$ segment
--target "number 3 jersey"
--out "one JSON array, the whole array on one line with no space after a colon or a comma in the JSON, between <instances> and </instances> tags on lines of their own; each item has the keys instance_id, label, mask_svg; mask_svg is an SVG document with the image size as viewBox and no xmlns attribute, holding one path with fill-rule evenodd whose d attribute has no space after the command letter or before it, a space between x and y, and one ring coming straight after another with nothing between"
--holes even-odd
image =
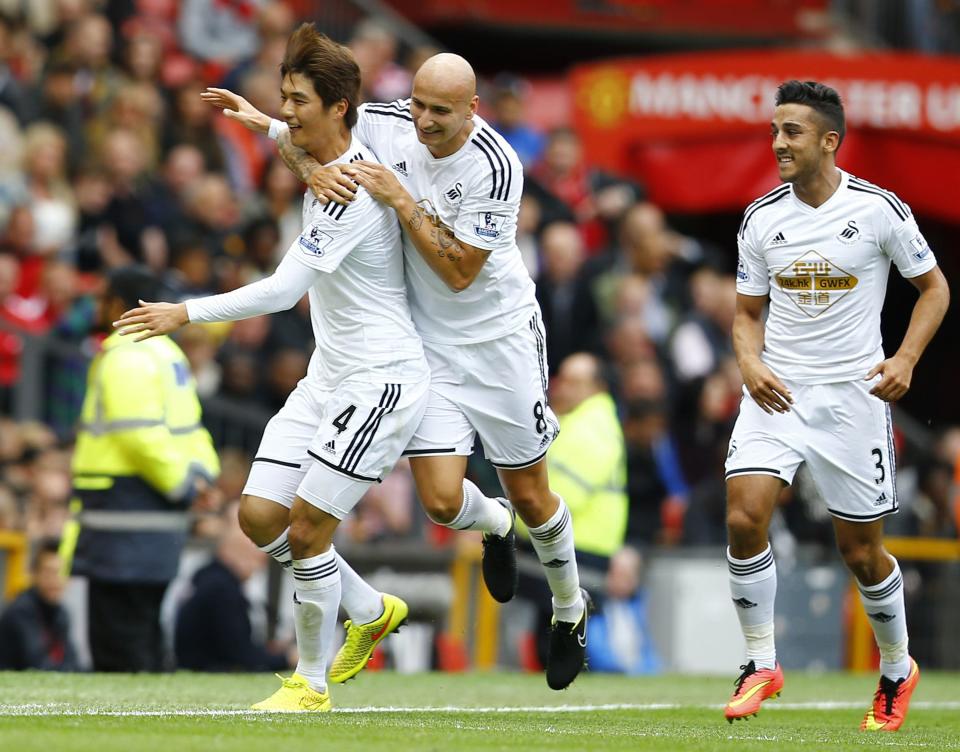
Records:
<instances>
[{"instance_id":1,"label":"number 3 jersey","mask_svg":"<svg viewBox=\"0 0 960 752\"><path fill-rule=\"evenodd\" d=\"M534 285L522 261L516 242L516 224L523 184L522 166L513 149L481 117L473 117L473 129L466 143L454 155L436 159L418 139L407 99L388 104L372 103L359 107L359 120L354 129L355 136L376 153L378 161L390 168L425 213L435 215L460 241L490 253L475 281L462 292L453 292L428 265L404 232L405 272L411 310L415 324L424 341L445 344L468 344L493 340L526 326L537 310ZM405 226L408 217L398 218Z\"/></svg>"},{"instance_id":2,"label":"number 3 jersey","mask_svg":"<svg viewBox=\"0 0 960 752\"><path fill-rule=\"evenodd\" d=\"M790 183L781 186L753 202L745 211L738 235L737 291L743 295L770 297L762 359L779 377L800 383L815 384L863 379L872 367L883 360L880 321L891 260L905 279L915 277L933 269L937 263L908 206L890 192L840 170L840 185L827 201L816 209L797 198Z\"/></svg>"}]
</instances>

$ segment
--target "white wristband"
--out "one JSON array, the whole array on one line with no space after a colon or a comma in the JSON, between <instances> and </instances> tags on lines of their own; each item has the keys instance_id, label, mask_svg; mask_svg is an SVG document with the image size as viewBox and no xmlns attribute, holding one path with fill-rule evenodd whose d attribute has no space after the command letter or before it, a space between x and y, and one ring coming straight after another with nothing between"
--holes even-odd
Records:
<instances>
[{"instance_id":1,"label":"white wristband","mask_svg":"<svg viewBox=\"0 0 960 752\"><path fill-rule=\"evenodd\" d=\"M284 123L276 119L271 118L269 128L267 134L269 138L275 141L277 140L281 129L283 127Z\"/></svg>"}]
</instances>

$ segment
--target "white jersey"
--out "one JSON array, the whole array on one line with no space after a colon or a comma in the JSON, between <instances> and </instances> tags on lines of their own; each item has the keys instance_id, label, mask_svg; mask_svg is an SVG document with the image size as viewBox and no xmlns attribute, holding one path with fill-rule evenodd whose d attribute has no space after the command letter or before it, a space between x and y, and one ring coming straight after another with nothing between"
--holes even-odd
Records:
<instances>
[{"instance_id":1,"label":"white jersey","mask_svg":"<svg viewBox=\"0 0 960 752\"><path fill-rule=\"evenodd\" d=\"M807 385L863 379L872 367L883 360L880 321L891 260L906 279L932 270L937 263L908 206L891 193L842 171L839 188L817 209L797 199L790 184L780 186L748 206L738 233L739 255L737 289L740 294L770 297L762 359L779 377Z\"/></svg>"},{"instance_id":2,"label":"white jersey","mask_svg":"<svg viewBox=\"0 0 960 752\"><path fill-rule=\"evenodd\" d=\"M407 384L425 380L429 373L419 335L413 325L405 290L399 226L394 212L360 189L351 205L344 206L333 203L322 205L307 191L303 206L303 230L271 277L226 294L186 302L191 321L232 320L289 308L308 291L312 324L316 347L308 367L308 376L329 387L347 380ZM375 158L355 137L348 151L330 164Z\"/></svg>"},{"instance_id":3,"label":"white jersey","mask_svg":"<svg viewBox=\"0 0 960 752\"><path fill-rule=\"evenodd\" d=\"M451 156L436 159L418 139L409 110L409 99L386 104L372 103L359 107L359 120L354 130L357 138L373 150L381 163L389 167L414 199L432 213L464 243L491 252L475 280L467 289L455 294L428 265L408 237L404 236L406 278L413 317L423 340L443 344L469 344L493 340L526 326L538 308L533 284L516 243L516 224L523 184L522 166L512 147L480 117L473 118L473 130L467 142Z\"/></svg>"}]
</instances>

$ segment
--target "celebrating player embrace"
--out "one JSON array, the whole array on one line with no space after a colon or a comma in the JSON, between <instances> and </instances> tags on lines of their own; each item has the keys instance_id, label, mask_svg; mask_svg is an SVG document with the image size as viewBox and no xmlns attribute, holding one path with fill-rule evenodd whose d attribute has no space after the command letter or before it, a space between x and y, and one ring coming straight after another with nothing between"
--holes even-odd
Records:
<instances>
[{"instance_id":1,"label":"celebrating player embrace","mask_svg":"<svg viewBox=\"0 0 960 752\"><path fill-rule=\"evenodd\" d=\"M272 121L241 98L223 90L211 90L206 98L249 128L276 136L285 162L321 196L348 203L359 183L363 190L396 211L404 230L404 264L411 312L424 343L432 375L429 401L424 418L405 452L410 458L418 493L427 514L441 525L484 532L483 577L492 595L501 602L512 598L517 582L511 503L524 521L553 594L554 617L546 673L549 686L557 690L568 686L584 667L588 596L580 589L569 510L560 497L550 491L545 456L559 426L548 405L545 337L532 280L524 267L516 241L516 224L523 183L522 167L512 148L477 113L476 77L468 62L458 55L439 54L426 61L416 75L410 100L361 105L355 134L378 158L325 168L297 145L285 124ZM343 604L351 618L346 643L333 662L331 680L344 681L361 670L377 641L387 633L379 598L370 597L369 585L344 579ZM511 504L487 497L464 475L477 433L506 490Z\"/></svg>"}]
</instances>

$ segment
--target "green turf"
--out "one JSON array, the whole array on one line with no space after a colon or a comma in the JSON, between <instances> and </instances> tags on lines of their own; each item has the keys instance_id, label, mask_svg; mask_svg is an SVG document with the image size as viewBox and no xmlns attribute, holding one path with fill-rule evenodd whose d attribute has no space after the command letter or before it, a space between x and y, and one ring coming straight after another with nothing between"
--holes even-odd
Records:
<instances>
[{"instance_id":1,"label":"green turf","mask_svg":"<svg viewBox=\"0 0 960 752\"><path fill-rule=\"evenodd\" d=\"M273 691L278 684L271 675L204 675L116 676L0 673L0 749L18 752L93 750L100 752L144 752L153 750L255 752L350 750L581 750L861 750L869 748L902 748L914 750L960 750L960 675L924 671L906 727L898 734L864 735L856 730L875 684L874 676L788 674L783 699L767 704L758 718L728 726L719 710L733 683L727 679L671 676L644 678L586 675L565 693L550 692L541 676L505 673L401 675L368 672L346 686L333 688L336 708L474 708L481 712L460 710L370 711L309 715L246 714L211 716L175 715L171 713L215 710L238 711ZM654 704L678 705L664 709L603 709L560 711L540 707ZM841 703L841 708L790 707L809 703ZM158 715L121 715L134 710Z\"/></svg>"}]
</instances>

